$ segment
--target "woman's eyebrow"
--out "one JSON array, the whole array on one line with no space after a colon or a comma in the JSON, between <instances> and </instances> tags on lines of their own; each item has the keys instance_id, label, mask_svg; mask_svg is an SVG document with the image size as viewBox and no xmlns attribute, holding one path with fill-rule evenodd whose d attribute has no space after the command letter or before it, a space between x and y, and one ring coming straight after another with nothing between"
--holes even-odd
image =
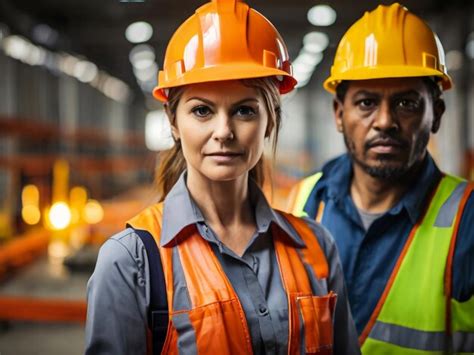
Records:
<instances>
[{"instance_id":1,"label":"woman's eyebrow","mask_svg":"<svg viewBox=\"0 0 474 355\"><path fill-rule=\"evenodd\" d=\"M198 100L204 102L209 105L213 105L215 104L211 101L207 99L200 97L198 97L194 96L189 98L185 101L188 102L192 100Z\"/></svg>"},{"instance_id":2,"label":"woman's eyebrow","mask_svg":"<svg viewBox=\"0 0 474 355\"><path fill-rule=\"evenodd\" d=\"M233 104L231 105L233 106L237 106L247 102L257 102L258 104L258 100L256 98L250 97L248 98L247 98L240 100Z\"/></svg>"}]
</instances>

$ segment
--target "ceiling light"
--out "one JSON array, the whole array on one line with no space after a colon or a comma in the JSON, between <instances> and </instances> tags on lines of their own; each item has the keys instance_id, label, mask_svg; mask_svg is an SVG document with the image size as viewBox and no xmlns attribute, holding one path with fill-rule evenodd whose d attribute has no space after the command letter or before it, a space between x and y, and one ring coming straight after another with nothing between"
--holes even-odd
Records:
<instances>
[{"instance_id":1,"label":"ceiling light","mask_svg":"<svg viewBox=\"0 0 474 355\"><path fill-rule=\"evenodd\" d=\"M140 43L148 41L151 37L153 33L152 27L148 22L140 21L130 24L125 31L125 35L128 41L132 43Z\"/></svg>"},{"instance_id":2,"label":"ceiling light","mask_svg":"<svg viewBox=\"0 0 474 355\"><path fill-rule=\"evenodd\" d=\"M13 35L5 38L3 42L3 47L7 55L24 63L31 65L39 65L44 64L46 57L46 51L40 47L36 46L26 39L20 36Z\"/></svg>"},{"instance_id":3,"label":"ceiling light","mask_svg":"<svg viewBox=\"0 0 474 355\"><path fill-rule=\"evenodd\" d=\"M149 150L156 151L161 151L169 149L173 147L174 143L171 132L171 127L168 118L163 110L155 110L157 111L152 111L147 114L145 124L145 139L146 145Z\"/></svg>"},{"instance_id":4,"label":"ceiling light","mask_svg":"<svg viewBox=\"0 0 474 355\"><path fill-rule=\"evenodd\" d=\"M60 56L59 61L59 69L64 73L70 76L74 76L74 72L77 64L82 60L72 55L65 53L64 53Z\"/></svg>"},{"instance_id":5,"label":"ceiling light","mask_svg":"<svg viewBox=\"0 0 474 355\"><path fill-rule=\"evenodd\" d=\"M88 83L94 80L98 74L98 69L97 67L94 63L84 60L75 64L73 73L76 78L80 81L86 83Z\"/></svg>"},{"instance_id":6,"label":"ceiling light","mask_svg":"<svg viewBox=\"0 0 474 355\"><path fill-rule=\"evenodd\" d=\"M91 199L89 200L88 200L84 207L83 214L83 219L89 224L96 224L103 220L104 214L104 210L100 203L96 200Z\"/></svg>"},{"instance_id":7,"label":"ceiling light","mask_svg":"<svg viewBox=\"0 0 474 355\"><path fill-rule=\"evenodd\" d=\"M294 66L294 68L293 75L298 82L296 87L299 88L307 84L309 81L314 71L314 69L309 68L303 64L298 64Z\"/></svg>"},{"instance_id":8,"label":"ceiling light","mask_svg":"<svg viewBox=\"0 0 474 355\"><path fill-rule=\"evenodd\" d=\"M461 68L463 63L463 55L460 51L456 50L452 50L446 53L446 65L448 70L453 71L457 70Z\"/></svg>"},{"instance_id":9,"label":"ceiling light","mask_svg":"<svg viewBox=\"0 0 474 355\"><path fill-rule=\"evenodd\" d=\"M104 76L105 78L100 88L103 93L108 97L116 101L123 102L127 102L131 97L131 92L128 86L122 81L114 77L110 76Z\"/></svg>"},{"instance_id":10,"label":"ceiling light","mask_svg":"<svg viewBox=\"0 0 474 355\"><path fill-rule=\"evenodd\" d=\"M327 5L316 5L309 10L307 16L308 20L312 25L319 26L328 26L332 25L335 21L337 16L335 10L331 7Z\"/></svg>"},{"instance_id":11,"label":"ceiling light","mask_svg":"<svg viewBox=\"0 0 474 355\"><path fill-rule=\"evenodd\" d=\"M30 50L30 44L27 40L19 36L13 35L5 38L3 46L6 54L15 59L22 60L27 56Z\"/></svg>"},{"instance_id":12,"label":"ceiling light","mask_svg":"<svg viewBox=\"0 0 474 355\"><path fill-rule=\"evenodd\" d=\"M139 81L144 82L151 81L155 81L157 76L158 71L158 67L156 63L152 63L149 67L140 69L136 68L133 69L135 75Z\"/></svg>"},{"instance_id":13,"label":"ceiling light","mask_svg":"<svg viewBox=\"0 0 474 355\"><path fill-rule=\"evenodd\" d=\"M141 70L150 67L154 63L156 58L154 50L150 45L142 44L134 47L131 51L129 55L129 59L132 64L134 68Z\"/></svg>"},{"instance_id":14,"label":"ceiling light","mask_svg":"<svg viewBox=\"0 0 474 355\"><path fill-rule=\"evenodd\" d=\"M69 224L71 219L71 212L68 206L65 202L55 202L51 207L49 211L49 217L52 227L57 230L61 230L66 228Z\"/></svg>"},{"instance_id":15,"label":"ceiling light","mask_svg":"<svg viewBox=\"0 0 474 355\"><path fill-rule=\"evenodd\" d=\"M323 58L323 54L321 53L314 53L316 54L306 52L305 50L302 50L297 57L294 62L298 62L306 64L305 65L313 67L313 68L321 62Z\"/></svg>"},{"instance_id":16,"label":"ceiling light","mask_svg":"<svg viewBox=\"0 0 474 355\"><path fill-rule=\"evenodd\" d=\"M322 32L313 31L306 34L303 39L303 44L306 51L312 53L318 53L322 52L326 49L329 44L329 38L327 34Z\"/></svg>"}]
</instances>

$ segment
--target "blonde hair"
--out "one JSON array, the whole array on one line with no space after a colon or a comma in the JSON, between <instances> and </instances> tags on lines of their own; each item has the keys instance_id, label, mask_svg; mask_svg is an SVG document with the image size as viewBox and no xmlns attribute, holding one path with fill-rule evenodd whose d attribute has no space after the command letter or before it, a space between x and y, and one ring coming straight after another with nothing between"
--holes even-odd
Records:
<instances>
[{"instance_id":1,"label":"blonde hair","mask_svg":"<svg viewBox=\"0 0 474 355\"><path fill-rule=\"evenodd\" d=\"M273 78L268 77L266 78L244 79L240 81L246 86L256 89L263 98L267 111L269 119L266 133L266 137L273 136L272 149L273 156L275 154L279 131L281 124L281 100L277 84ZM160 163L158 168L156 180L158 189L160 194L160 201L163 201L186 167L186 162L183 155L180 140L176 140L173 148L160 154ZM178 105L184 91L184 87L178 87L169 89L168 100L165 106L165 109L171 124L174 125L176 121L176 114ZM250 171L250 177L254 179L259 186L263 187L265 176L265 168L264 155Z\"/></svg>"}]
</instances>

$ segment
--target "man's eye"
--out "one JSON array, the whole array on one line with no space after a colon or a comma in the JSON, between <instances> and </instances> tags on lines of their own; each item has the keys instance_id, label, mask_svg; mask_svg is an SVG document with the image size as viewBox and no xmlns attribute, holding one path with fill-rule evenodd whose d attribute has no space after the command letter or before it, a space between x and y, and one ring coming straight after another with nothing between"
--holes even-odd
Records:
<instances>
[{"instance_id":1,"label":"man's eye","mask_svg":"<svg viewBox=\"0 0 474 355\"><path fill-rule=\"evenodd\" d=\"M211 111L209 107L202 105L195 107L192 109L192 113L199 117L206 117L211 114Z\"/></svg>"},{"instance_id":2,"label":"man's eye","mask_svg":"<svg viewBox=\"0 0 474 355\"><path fill-rule=\"evenodd\" d=\"M405 109L410 110L415 110L419 108L419 102L414 100L406 99L399 99L396 104L397 108Z\"/></svg>"},{"instance_id":3,"label":"man's eye","mask_svg":"<svg viewBox=\"0 0 474 355\"><path fill-rule=\"evenodd\" d=\"M364 109L368 109L373 108L376 104L375 100L371 99L363 99L359 101L358 100L357 104L360 108Z\"/></svg>"},{"instance_id":4,"label":"man's eye","mask_svg":"<svg viewBox=\"0 0 474 355\"><path fill-rule=\"evenodd\" d=\"M253 108L249 106L241 106L237 108L235 112L236 115L244 117L248 117L252 116L256 114L256 110Z\"/></svg>"}]
</instances>

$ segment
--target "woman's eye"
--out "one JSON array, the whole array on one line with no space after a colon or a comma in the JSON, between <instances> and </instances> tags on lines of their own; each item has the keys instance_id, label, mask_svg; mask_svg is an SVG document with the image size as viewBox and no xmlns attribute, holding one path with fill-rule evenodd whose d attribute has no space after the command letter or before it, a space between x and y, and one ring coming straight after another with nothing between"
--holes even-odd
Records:
<instances>
[{"instance_id":1,"label":"woman's eye","mask_svg":"<svg viewBox=\"0 0 474 355\"><path fill-rule=\"evenodd\" d=\"M192 113L199 117L206 117L211 114L211 111L209 107L202 105L200 106L195 107L192 109Z\"/></svg>"},{"instance_id":2,"label":"woman's eye","mask_svg":"<svg viewBox=\"0 0 474 355\"><path fill-rule=\"evenodd\" d=\"M252 107L248 106L241 106L236 109L235 114L239 116L246 117L254 116L256 114L256 110Z\"/></svg>"}]
</instances>

